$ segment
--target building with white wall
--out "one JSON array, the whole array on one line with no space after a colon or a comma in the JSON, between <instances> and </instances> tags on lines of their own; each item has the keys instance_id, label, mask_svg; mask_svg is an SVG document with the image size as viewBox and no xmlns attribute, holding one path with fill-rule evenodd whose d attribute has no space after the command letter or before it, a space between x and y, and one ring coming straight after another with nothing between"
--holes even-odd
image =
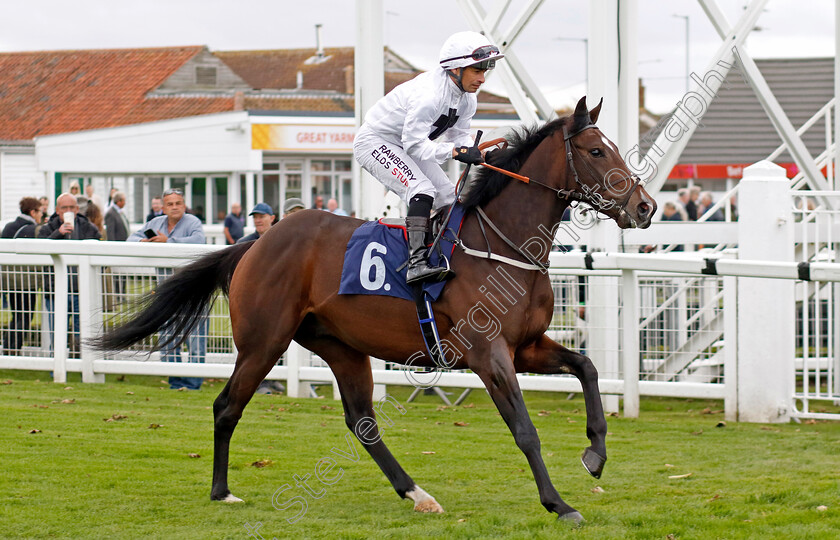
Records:
<instances>
[{"instance_id":1,"label":"building with white wall","mask_svg":"<svg viewBox=\"0 0 840 540\"><path fill-rule=\"evenodd\" d=\"M351 175L354 128L354 48L303 49L264 51L211 52L205 47L175 47L171 48L0 53L0 220L7 221L18 215L17 203L22 196L48 196L51 201L74 181L94 185L95 191L105 197L113 186L128 193L128 214L132 223L143 223L152 198L171 186L184 189L187 205L209 225L220 224L233 202L240 202L247 208L263 200L277 209L287 197L300 197L309 206L316 195L337 199L341 208L354 213ZM482 92L473 128L486 130L518 124L512 107L505 98ZM385 48L385 92L420 72L393 52Z\"/></svg>"}]
</instances>

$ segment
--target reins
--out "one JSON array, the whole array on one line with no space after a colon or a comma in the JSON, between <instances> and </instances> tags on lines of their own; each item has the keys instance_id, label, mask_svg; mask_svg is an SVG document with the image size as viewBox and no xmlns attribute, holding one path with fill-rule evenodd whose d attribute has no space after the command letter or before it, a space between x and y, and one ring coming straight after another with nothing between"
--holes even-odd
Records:
<instances>
[{"instance_id":1,"label":"reins","mask_svg":"<svg viewBox=\"0 0 840 540\"><path fill-rule=\"evenodd\" d=\"M548 268L548 263L537 260L506 237L480 207L476 207L479 227L487 245L487 251L474 250L466 246L459 237L455 242L467 255L494 260L528 270L536 270L543 271ZM563 132L567 163L576 185L583 189L583 194L573 190L555 188L535 179L483 162L479 164L526 184L536 184L553 192L559 198L571 202L585 203L598 213L603 213L616 205L615 200L605 200L598 191L602 186L590 187L581 181L574 163L574 154L570 140L585 130L598 127L593 123L589 124L571 133L563 125ZM510 247L531 263L526 263L493 253L484 227L483 220ZM619 212L624 211L632 195L639 186L641 178L634 174L629 177L634 179L633 185L619 207ZM507 145L506 139L498 138L478 145L481 150L494 146L503 147ZM597 178L598 174L585 160L581 160L592 176ZM466 182L466 171L457 184ZM616 182L605 186L608 191ZM627 180L627 176L622 176L619 181Z\"/></svg>"},{"instance_id":2,"label":"reins","mask_svg":"<svg viewBox=\"0 0 840 540\"><path fill-rule=\"evenodd\" d=\"M585 193L579 193L573 190L554 188L542 182L484 162L479 165L483 166L527 184L533 183L543 187L555 193L557 197L569 201L574 201L586 203L599 213L612 208L616 204L614 200L607 201L597 192L600 186L593 188L583 183L580 179L574 163L574 156L570 140L587 129L598 128L593 122L576 131L569 133L567 127L563 125L563 131L567 162L576 184L582 188ZM636 175L630 174L634 181L633 185L619 207L619 211L624 211L632 195L639 186L641 178ZM498 138L478 145L480 149L503 145L507 142L504 138ZM594 177L597 173L584 159L583 163ZM615 183L628 179L624 176L605 188L610 189Z\"/></svg>"}]
</instances>

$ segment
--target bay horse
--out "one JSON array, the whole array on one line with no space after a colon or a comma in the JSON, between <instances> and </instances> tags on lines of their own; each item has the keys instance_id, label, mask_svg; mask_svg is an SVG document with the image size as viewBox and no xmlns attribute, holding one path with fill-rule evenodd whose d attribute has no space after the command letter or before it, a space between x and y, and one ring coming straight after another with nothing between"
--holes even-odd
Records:
<instances>
[{"instance_id":1,"label":"bay horse","mask_svg":"<svg viewBox=\"0 0 840 540\"><path fill-rule=\"evenodd\" d=\"M590 474L599 478L606 459L606 425L594 366L588 357L569 350L545 336L553 313L553 291L549 275L534 260L546 258L552 242L540 229L554 231L570 201L585 201L623 227L648 227L657 206L624 162L615 146L595 127L601 104L589 111L583 97L572 115L512 135L506 148L487 153L489 163L531 179L527 184L486 168L481 170L462 202L467 210L460 236L464 246L484 247L504 262L471 256L456 248L450 262L457 277L450 281L433 307L442 343L456 344L449 368L473 370L480 378L532 469L542 506L559 517L578 522L583 516L563 500L552 484L540 452L540 440L526 408L516 373L574 374L582 384L590 443L581 460ZM258 240L208 254L180 269L136 306L131 319L90 342L97 350L121 350L165 329L157 348L178 343L205 313L219 288L228 295L233 336L238 352L233 373L214 403L214 458L211 500L241 502L228 488L229 443L233 432L256 388L294 340L327 362L339 386L347 427L352 431L364 419L374 418L370 357L421 367L435 367L429 354L418 360L415 352L425 351L413 302L391 297L337 294L346 245L363 221L308 209L286 217ZM362 444L401 497L413 500L415 511L443 513L443 508L406 473L372 427ZM488 333L488 319L479 320L470 308L488 303L487 288L479 285L498 273L500 266L517 285L515 301L496 307L497 328ZM533 257L534 241L542 254ZM518 247L530 242L529 254Z\"/></svg>"}]
</instances>

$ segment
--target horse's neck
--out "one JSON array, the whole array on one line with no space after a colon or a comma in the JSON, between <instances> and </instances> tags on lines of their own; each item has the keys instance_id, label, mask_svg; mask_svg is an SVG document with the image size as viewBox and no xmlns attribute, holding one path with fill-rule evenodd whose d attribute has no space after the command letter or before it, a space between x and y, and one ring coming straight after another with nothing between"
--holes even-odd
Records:
<instances>
[{"instance_id":1,"label":"horse's neck","mask_svg":"<svg viewBox=\"0 0 840 540\"><path fill-rule=\"evenodd\" d=\"M568 204L546 188L536 184L526 184L513 178L500 194L484 205L484 211L497 227L516 245L521 247L533 243L538 243L546 255L550 250L553 239L551 234L556 224L560 222ZM566 165L562 152L552 152L551 140L541 144L529 157L518 173L552 185L552 178L565 178ZM556 185L560 188L568 189L564 179L563 185ZM560 160L553 159L556 155L561 156ZM491 244L494 248L496 243L491 240Z\"/></svg>"}]
</instances>

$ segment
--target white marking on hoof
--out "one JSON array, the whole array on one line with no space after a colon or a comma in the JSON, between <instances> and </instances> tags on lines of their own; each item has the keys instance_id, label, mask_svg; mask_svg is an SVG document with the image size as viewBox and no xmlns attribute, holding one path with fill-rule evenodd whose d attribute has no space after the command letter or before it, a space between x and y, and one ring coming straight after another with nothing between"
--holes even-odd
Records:
<instances>
[{"instance_id":1,"label":"white marking on hoof","mask_svg":"<svg viewBox=\"0 0 840 540\"><path fill-rule=\"evenodd\" d=\"M414 510L419 512L430 513L444 513L443 509L434 498L422 489L415 485L411 491L406 492L406 497L414 501Z\"/></svg>"},{"instance_id":2,"label":"white marking on hoof","mask_svg":"<svg viewBox=\"0 0 840 540\"><path fill-rule=\"evenodd\" d=\"M221 502L230 503L237 503L244 502L243 500L229 493L224 499L221 499Z\"/></svg>"}]
</instances>

